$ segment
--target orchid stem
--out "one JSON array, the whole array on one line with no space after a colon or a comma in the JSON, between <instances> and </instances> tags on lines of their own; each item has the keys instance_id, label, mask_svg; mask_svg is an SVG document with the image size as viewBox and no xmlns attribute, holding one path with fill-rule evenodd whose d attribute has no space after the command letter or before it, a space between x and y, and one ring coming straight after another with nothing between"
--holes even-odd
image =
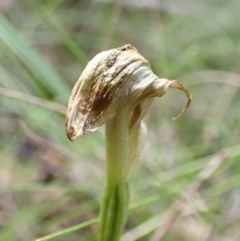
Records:
<instances>
[{"instance_id":1,"label":"orchid stem","mask_svg":"<svg viewBox=\"0 0 240 241\"><path fill-rule=\"evenodd\" d=\"M100 241L119 241L123 227L126 221L127 215L129 194L128 189L128 185L126 176L126 165L128 152L129 124L129 114L125 109L124 111L120 111L111 119L106 123L106 154L107 168L106 172L107 176L107 183L105 189L105 193L103 198L102 207L100 218Z\"/></svg>"}]
</instances>

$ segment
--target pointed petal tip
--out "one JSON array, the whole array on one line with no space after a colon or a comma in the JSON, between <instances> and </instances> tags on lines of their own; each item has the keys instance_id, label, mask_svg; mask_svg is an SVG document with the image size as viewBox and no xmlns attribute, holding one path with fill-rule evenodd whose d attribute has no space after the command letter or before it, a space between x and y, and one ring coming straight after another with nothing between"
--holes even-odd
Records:
<instances>
[{"instance_id":1,"label":"pointed petal tip","mask_svg":"<svg viewBox=\"0 0 240 241\"><path fill-rule=\"evenodd\" d=\"M71 141L73 141L75 138L75 130L73 126L68 127L70 128L66 128L66 132L67 138Z\"/></svg>"},{"instance_id":2,"label":"pointed petal tip","mask_svg":"<svg viewBox=\"0 0 240 241\"><path fill-rule=\"evenodd\" d=\"M84 130L81 128L76 129L72 126L68 129L66 129L66 134L68 139L73 142L77 137L90 134L92 132L94 131L91 131L87 130L89 131Z\"/></svg>"},{"instance_id":3,"label":"pointed petal tip","mask_svg":"<svg viewBox=\"0 0 240 241\"><path fill-rule=\"evenodd\" d=\"M68 139L73 142L74 138L71 138L73 137L69 134L71 133L66 133Z\"/></svg>"}]
</instances>

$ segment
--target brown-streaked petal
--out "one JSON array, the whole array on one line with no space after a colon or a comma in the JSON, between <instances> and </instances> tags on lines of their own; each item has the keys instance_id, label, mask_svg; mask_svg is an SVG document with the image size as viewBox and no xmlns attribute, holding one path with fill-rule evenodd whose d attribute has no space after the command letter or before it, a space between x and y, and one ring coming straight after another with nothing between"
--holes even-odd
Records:
<instances>
[{"instance_id":1,"label":"brown-streaked petal","mask_svg":"<svg viewBox=\"0 0 240 241\"><path fill-rule=\"evenodd\" d=\"M189 100L186 107L180 115L185 112L191 100L190 95L184 87L178 82L158 78L152 71L147 60L137 52L135 48L130 45L126 45L122 47L102 52L95 56L88 64L79 79L76 83L72 91L69 101L66 119L66 132L69 139L72 140L78 136L88 134L94 131L115 115L120 108L128 108L130 112L134 113L129 121L132 126L142 117L147 108L151 103L150 99L156 96L161 97L169 86L183 90L187 95ZM140 110L138 115L136 109Z\"/></svg>"}]
</instances>

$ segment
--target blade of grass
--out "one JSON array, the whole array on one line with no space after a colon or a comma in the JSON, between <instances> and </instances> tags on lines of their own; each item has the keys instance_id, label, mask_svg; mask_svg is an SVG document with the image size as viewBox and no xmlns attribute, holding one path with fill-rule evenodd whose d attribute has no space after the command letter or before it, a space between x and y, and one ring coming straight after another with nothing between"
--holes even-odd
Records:
<instances>
[{"instance_id":1,"label":"blade of grass","mask_svg":"<svg viewBox=\"0 0 240 241\"><path fill-rule=\"evenodd\" d=\"M65 102L68 98L68 93L71 91L62 78L46 63L44 61L34 50L29 47L26 43L19 35L16 30L9 21L0 15L0 38L28 67L33 73L36 77L40 79L45 86L55 95L58 95Z\"/></svg>"},{"instance_id":2,"label":"blade of grass","mask_svg":"<svg viewBox=\"0 0 240 241\"><path fill-rule=\"evenodd\" d=\"M35 12L32 12L32 15L29 16L22 25L21 29L29 29L36 28L39 24L38 16L36 16ZM50 14L61 5L64 1L65 0L54 0L50 1L47 1L43 4L42 5L47 12L47 14Z\"/></svg>"},{"instance_id":3,"label":"blade of grass","mask_svg":"<svg viewBox=\"0 0 240 241\"><path fill-rule=\"evenodd\" d=\"M54 233L38 239L35 241L45 241L49 240L65 235L76 231L82 229L98 222L99 220L100 219L96 218L85 222L78 225L73 226L70 228Z\"/></svg>"},{"instance_id":4,"label":"blade of grass","mask_svg":"<svg viewBox=\"0 0 240 241\"><path fill-rule=\"evenodd\" d=\"M38 2L39 1L31 0L26 0L31 6L35 11L42 19L61 40L67 48L78 60L83 66L88 62L88 58L78 45L74 42L54 20L49 16L45 10Z\"/></svg>"}]
</instances>

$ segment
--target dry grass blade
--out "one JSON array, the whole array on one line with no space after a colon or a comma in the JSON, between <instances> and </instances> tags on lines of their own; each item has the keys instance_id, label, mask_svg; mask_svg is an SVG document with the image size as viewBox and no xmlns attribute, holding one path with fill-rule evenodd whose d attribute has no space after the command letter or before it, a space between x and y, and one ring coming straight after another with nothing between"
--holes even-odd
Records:
<instances>
[{"instance_id":1,"label":"dry grass blade","mask_svg":"<svg viewBox=\"0 0 240 241\"><path fill-rule=\"evenodd\" d=\"M60 104L56 103L30 95L26 94L16 91L1 87L0 88L0 94L7 97L22 101L39 106L59 113L65 115L66 113L67 108L64 106Z\"/></svg>"},{"instance_id":2,"label":"dry grass blade","mask_svg":"<svg viewBox=\"0 0 240 241\"><path fill-rule=\"evenodd\" d=\"M221 151L220 152L216 154L205 168L198 174L197 179L199 179L199 183L196 184L190 187L189 188L186 192L186 193L182 195L188 199L192 197L195 193L196 194L203 181L211 177L211 176L216 170L224 161L228 156L229 155L225 152ZM166 220L161 226L154 234L150 240L151 241L158 241L162 240L163 237L170 229L183 210L185 205L181 202L177 200L173 205L169 216Z\"/></svg>"},{"instance_id":3,"label":"dry grass blade","mask_svg":"<svg viewBox=\"0 0 240 241\"><path fill-rule=\"evenodd\" d=\"M149 220L130 231L124 234L121 239L123 241L132 241L140 239L143 236L151 232L156 229L157 229L149 241L160 241L163 237L171 228L185 207L183 202L177 200L171 207L169 212L155 216L155 218ZM189 200L191 198L196 194L203 181L204 181L211 177L213 174L229 156L232 150L224 150L226 151L221 151L215 154L213 158L211 159L209 163L205 168L201 170L197 176L198 183L195 184L189 187L182 195L184 198Z\"/></svg>"}]
</instances>

